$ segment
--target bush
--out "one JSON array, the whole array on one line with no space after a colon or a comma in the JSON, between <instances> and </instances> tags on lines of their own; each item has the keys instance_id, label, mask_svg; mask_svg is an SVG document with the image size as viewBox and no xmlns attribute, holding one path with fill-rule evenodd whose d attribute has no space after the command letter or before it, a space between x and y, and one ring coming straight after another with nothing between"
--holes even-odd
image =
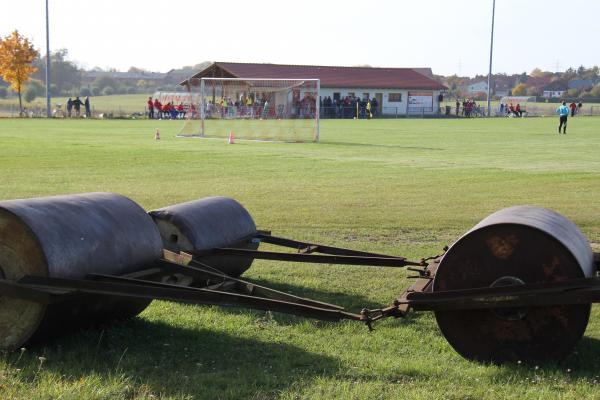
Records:
<instances>
[{"instance_id":1,"label":"bush","mask_svg":"<svg viewBox=\"0 0 600 400\"><path fill-rule=\"evenodd\" d=\"M111 77L107 74L108 75L103 75L96 78L94 82L94 86L101 88L101 90L106 89L104 88L110 87L114 89L117 85L118 86L116 81Z\"/></svg>"},{"instance_id":2,"label":"bush","mask_svg":"<svg viewBox=\"0 0 600 400\"><path fill-rule=\"evenodd\" d=\"M114 90L112 87L108 86L109 87L105 87L102 91L102 95L108 96L109 95L113 95L115 91Z\"/></svg>"},{"instance_id":3,"label":"bush","mask_svg":"<svg viewBox=\"0 0 600 400\"><path fill-rule=\"evenodd\" d=\"M26 86L26 90L31 88L31 89L35 90L36 96L40 96L44 95L46 91L46 87L44 83L39 80L35 79L31 79L27 82Z\"/></svg>"},{"instance_id":4,"label":"bush","mask_svg":"<svg viewBox=\"0 0 600 400\"><path fill-rule=\"evenodd\" d=\"M600 84L596 84L591 90L590 92L593 98L594 97L599 97L600 99Z\"/></svg>"},{"instance_id":5,"label":"bush","mask_svg":"<svg viewBox=\"0 0 600 400\"><path fill-rule=\"evenodd\" d=\"M94 96L98 96L101 95L102 91L99 87L95 86L93 87L92 87L91 91Z\"/></svg>"},{"instance_id":6,"label":"bush","mask_svg":"<svg viewBox=\"0 0 600 400\"><path fill-rule=\"evenodd\" d=\"M115 94L126 94L127 92L127 87L125 86L119 86L115 92L117 93Z\"/></svg>"},{"instance_id":7,"label":"bush","mask_svg":"<svg viewBox=\"0 0 600 400\"><path fill-rule=\"evenodd\" d=\"M127 94L135 94L137 93L137 89L134 87L130 87L128 88L127 89Z\"/></svg>"},{"instance_id":8,"label":"bush","mask_svg":"<svg viewBox=\"0 0 600 400\"><path fill-rule=\"evenodd\" d=\"M55 84L51 84L50 87L50 92L53 97L55 97L59 96L60 92L59 94L58 88Z\"/></svg>"},{"instance_id":9,"label":"bush","mask_svg":"<svg viewBox=\"0 0 600 400\"><path fill-rule=\"evenodd\" d=\"M79 96L80 95L82 97L91 96L92 94L90 89L88 88L81 88Z\"/></svg>"},{"instance_id":10,"label":"bush","mask_svg":"<svg viewBox=\"0 0 600 400\"><path fill-rule=\"evenodd\" d=\"M37 96L37 93L35 88L33 87L28 87L25 92L24 97L24 98L27 103L31 103Z\"/></svg>"},{"instance_id":11,"label":"bush","mask_svg":"<svg viewBox=\"0 0 600 400\"><path fill-rule=\"evenodd\" d=\"M4 99L5 98L7 97L8 92L6 88L2 87L0 87L0 98Z\"/></svg>"}]
</instances>

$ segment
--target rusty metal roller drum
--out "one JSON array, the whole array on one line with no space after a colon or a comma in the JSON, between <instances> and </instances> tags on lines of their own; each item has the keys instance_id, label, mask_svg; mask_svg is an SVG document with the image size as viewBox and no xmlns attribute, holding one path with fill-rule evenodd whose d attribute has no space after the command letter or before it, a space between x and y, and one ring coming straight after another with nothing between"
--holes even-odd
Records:
<instances>
[{"instance_id":1,"label":"rusty metal roller drum","mask_svg":"<svg viewBox=\"0 0 600 400\"><path fill-rule=\"evenodd\" d=\"M162 245L159 233L155 225L143 209L133 201L123 196L110 193L90 193L85 194L5 201L0 201L0 273L3 278L16 281L26 275L81 279L90 273L122 275L149 266L162 255ZM92 322L137 315L148 305L149 301L128 299L117 297L85 295L73 300L46 305L4 296L0 298L0 348L13 349L21 346L31 338Z\"/></svg>"},{"instance_id":2,"label":"rusty metal roller drum","mask_svg":"<svg viewBox=\"0 0 600 400\"><path fill-rule=\"evenodd\" d=\"M173 205L150 212L160 231L165 249L173 251L193 251L200 252L221 247L231 247L254 250L258 248L258 242L251 239L257 234L255 223L247 210L234 199L223 197L210 197L189 202ZM197 256L196 259L218 269L222 272L235 277L239 276L251 266L253 258L246 258L209 255L205 256Z\"/></svg>"},{"instance_id":3,"label":"rusty metal roller drum","mask_svg":"<svg viewBox=\"0 0 600 400\"><path fill-rule=\"evenodd\" d=\"M451 246L441 261L434 280L433 291L440 291L481 287L490 287L542 282L558 282L576 278L591 277L594 272L593 255L590 245L582 233L571 221L551 210L530 206L517 206L498 211L483 220ZM436 311L436 319L443 334L449 342L459 353L467 358L490 362L541 360L559 360L570 353L585 331L590 313L590 304L541 307L510 308L485 310Z\"/></svg>"}]
</instances>

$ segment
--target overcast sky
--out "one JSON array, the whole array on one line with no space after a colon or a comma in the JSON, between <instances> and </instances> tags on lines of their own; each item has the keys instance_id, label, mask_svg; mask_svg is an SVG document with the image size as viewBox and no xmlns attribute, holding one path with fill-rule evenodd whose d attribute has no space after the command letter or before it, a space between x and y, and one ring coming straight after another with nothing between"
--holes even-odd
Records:
<instances>
[{"instance_id":1,"label":"overcast sky","mask_svg":"<svg viewBox=\"0 0 600 400\"><path fill-rule=\"evenodd\" d=\"M463 75L487 74L488 68L492 0L383 0L345 1L225 0L179 0L175 1L155 0L50 0L50 50L68 48L71 59L86 68L109 67L125 70L132 66L165 72L172 68L208 61L254 62L348 66L367 64L380 67L431 67L436 74L450 75L455 73ZM600 0L497 0L493 72L520 73L538 67L552 72L570 67L600 65ZM36 47L45 53L45 0L20 0L3 6L0 15L0 35L5 36L15 29L33 40Z\"/></svg>"}]
</instances>

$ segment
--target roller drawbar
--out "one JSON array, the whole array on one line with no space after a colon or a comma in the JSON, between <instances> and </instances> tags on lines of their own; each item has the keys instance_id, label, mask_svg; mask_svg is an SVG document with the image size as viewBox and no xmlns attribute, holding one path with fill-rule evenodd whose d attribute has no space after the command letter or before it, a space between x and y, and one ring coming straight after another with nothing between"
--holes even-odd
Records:
<instances>
[{"instance_id":1,"label":"roller drawbar","mask_svg":"<svg viewBox=\"0 0 600 400\"><path fill-rule=\"evenodd\" d=\"M570 221L554 211L532 206L517 206L498 211L483 220L441 254L414 262L401 257L336 247L279 237L258 230L249 212L237 201L223 197L212 197L166 207L147 212L130 199L113 193L91 193L31 199L0 201L0 349L15 349L32 340L39 340L81 325L138 315L154 299L199 304L213 304L275 311L332 321L347 319L361 321L371 327L379 319L404 316L410 311L433 311L442 334L457 352L468 359L496 362L538 360L558 360L570 354L585 331L592 303L600 301L600 281L596 276L600 261L579 229ZM416 282L387 307L351 313L336 305L296 296L239 279L255 259L400 268L407 267L417 273ZM259 243L294 249L290 252L259 251Z\"/></svg>"}]
</instances>

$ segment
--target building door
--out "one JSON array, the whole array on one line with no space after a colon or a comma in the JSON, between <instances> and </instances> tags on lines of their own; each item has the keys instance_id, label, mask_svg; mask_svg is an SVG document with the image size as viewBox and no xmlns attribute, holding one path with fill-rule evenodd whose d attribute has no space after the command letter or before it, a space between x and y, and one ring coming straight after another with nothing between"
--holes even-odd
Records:
<instances>
[{"instance_id":1,"label":"building door","mask_svg":"<svg viewBox=\"0 0 600 400\"><path fill-rule=\"evenodd\" d=\"M376 110L375 111L375 116L379 116L382 114L381 112L383 104L383 94L381 93L375 93L375 97L377 101L378 106Z\"/></svg>"}]
</instances>

